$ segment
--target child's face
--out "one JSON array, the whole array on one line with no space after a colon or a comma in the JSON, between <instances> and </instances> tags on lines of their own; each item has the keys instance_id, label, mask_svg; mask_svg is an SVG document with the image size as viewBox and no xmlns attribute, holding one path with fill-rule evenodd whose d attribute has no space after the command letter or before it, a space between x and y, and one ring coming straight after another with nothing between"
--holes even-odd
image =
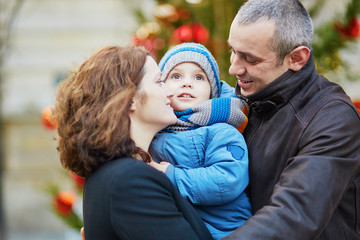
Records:
<instances>
[{"instance_id":1,"label":"child's face","mask_svg":"<svg viewBox=\"0 0 360 240\"><path fill-rule=\"evenodd\" d=\"M202 102L210 99L211 87L208 79L205 73L197 64L193 63L181 63L173 68L170 72L165 82L169 89L170 89L175 93L171 99L171 107L176 111L182 111L194 106Z\"/></svg>"}]
</instances>

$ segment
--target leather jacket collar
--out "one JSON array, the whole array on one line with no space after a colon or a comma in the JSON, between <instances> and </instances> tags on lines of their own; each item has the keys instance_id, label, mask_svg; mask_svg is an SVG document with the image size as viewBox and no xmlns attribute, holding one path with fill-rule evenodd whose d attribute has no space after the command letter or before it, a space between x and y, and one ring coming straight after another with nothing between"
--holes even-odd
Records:
<instances>
[{"instance_id":1,"label":"leather jacket collar","mask_svg":"<svg viewBox=\"0 0 360 240\"><path fill-rule=\"evenodd\" d=\"M283 105L300 89L311 79L313 79L319 74L315 71L315 63L311 54L308 61L305 65L301 70L296 72L291 70L289 70L273 81L262 89L246 97L240 94L240 88L236 83L235 91L237 96L247 102L252 110L258 113L262 113L271 112L276 109L278 109Z\"/></svg>"}]
</instances>

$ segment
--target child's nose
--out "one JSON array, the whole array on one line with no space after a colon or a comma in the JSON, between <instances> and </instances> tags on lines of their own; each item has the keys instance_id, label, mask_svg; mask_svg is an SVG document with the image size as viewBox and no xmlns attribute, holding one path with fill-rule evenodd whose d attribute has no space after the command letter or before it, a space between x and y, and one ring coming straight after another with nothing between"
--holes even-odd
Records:
<instances>
[{"instance_id":1,"label":"child's nose","mask_svg":"<svg viewBox=\"0 0 360 240\"><path fill-rule=\"evenodd\" d=\"M191 78L187 77L185 77L183 81L183 87L192 87L192 82Z\"/></svg>"}]
</instances>

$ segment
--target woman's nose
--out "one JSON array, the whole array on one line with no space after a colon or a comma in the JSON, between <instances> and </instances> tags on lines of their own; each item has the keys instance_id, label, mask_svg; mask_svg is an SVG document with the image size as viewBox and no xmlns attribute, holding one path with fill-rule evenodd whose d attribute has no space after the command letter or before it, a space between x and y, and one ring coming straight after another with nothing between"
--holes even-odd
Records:
<instances>
[{"instance_id":1,"label":"woman's nose","mask_svg":"<svg viewBox=\"0 0 360 240\"><path fill-rule=\"evenodd\" d=\"M168 98L170 98L174 96L174 91L171 89L165 84L164 85L165 91Z\"/></svg>"}]
</instances>

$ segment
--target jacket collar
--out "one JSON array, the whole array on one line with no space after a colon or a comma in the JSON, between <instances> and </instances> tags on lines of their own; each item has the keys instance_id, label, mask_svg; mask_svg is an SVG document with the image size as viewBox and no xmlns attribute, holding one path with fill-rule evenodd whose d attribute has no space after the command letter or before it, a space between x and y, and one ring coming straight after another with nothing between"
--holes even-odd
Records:
<instances>
[{"instance_id":1,"label":"jacket collar","mask_svg":"<svg viewBox=\"0 0 360 240\"><path fill-rule=\"evenodd\" d=\"M237 96L245 100L249 105L252 110L258 113L264 112L268 112L279 108L283 105L300 89L305 85L308 80L312 78L312 75L319 75L315 69L315 63L312 54L311 54L308 61L302 69L298 71L289 70L273 81L262 89L246 97L241 95L239 86L236 84L235 90Z\"/></svg>"}]
</instances>

